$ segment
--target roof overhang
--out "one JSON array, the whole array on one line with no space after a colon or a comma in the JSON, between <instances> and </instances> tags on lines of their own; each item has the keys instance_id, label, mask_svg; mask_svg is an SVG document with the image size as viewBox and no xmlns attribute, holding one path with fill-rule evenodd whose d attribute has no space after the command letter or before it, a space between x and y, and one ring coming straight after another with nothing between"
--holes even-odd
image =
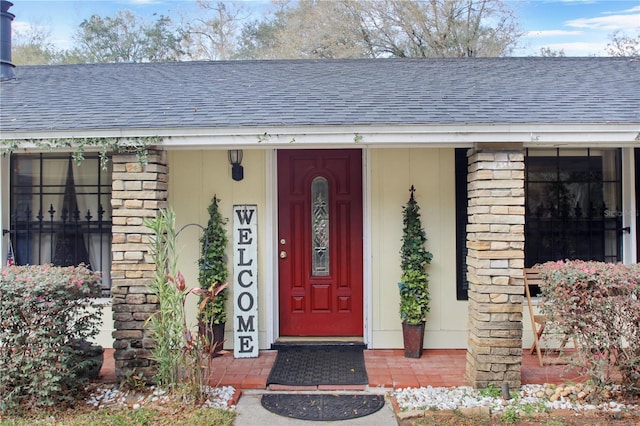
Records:
<instances>
[{"instance_id":1,"label":"roof overhang","mask_svg":"<svg viewBox=\"0 0 640 426\"><path fill-rule=\"evenodd\" d=\"M98 137L112 137L125 138L156 136L163 138L162 145L167 149L193 149L237 147L258 149L292 147L378 147L382 148L401 147L471 147L475 143L522 143L525 147L550 146L598 146L637 147L640 143L640 123L623 124L617 123L593 124L576 123L572 124L497 124L431 125L320 126L277 127L199 128L149 129L118 129L67 131L3 132L0 139L11 139L21 141L32 139L52 139ZM32 148L36 146L27 142L19 144L21 148Z\"/></svg>"}]
</instances>

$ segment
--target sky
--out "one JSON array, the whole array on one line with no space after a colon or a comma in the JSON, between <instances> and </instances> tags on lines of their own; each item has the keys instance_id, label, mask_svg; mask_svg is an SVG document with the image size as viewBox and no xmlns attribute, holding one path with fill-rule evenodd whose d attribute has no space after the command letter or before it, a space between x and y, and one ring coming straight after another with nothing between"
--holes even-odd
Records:
<instances>
[{"instance_id":1,"label":"sky","mask_svg":"<svg viewBox=\"0 0 640 426\"><path fill-rule=\"evenodd\" d=\"M539 54L541 47L548 47L556 51L563 50L567 56L604 56L612 33L619 31L633 37L640 33L640 0L505 0L515 12L524 35L520 42L520 47L514 52L514 56L530 56ZM14 5L10 10L16 17L13 24L16 30L23 30L31 25L45 26L51 34L51 40L57 48L67 49L73 45L73 35L81 22L94 14L111 17L119 9L130 9L137 15L153 18L154 13L158 15L177 16L193 14L198 9L194 0L114 0L110 1L98 0L64 1L58 0L11 0ZM270 8L269 0L245 0L248 7L259 9Z\"/></svg>"}]
</instances>

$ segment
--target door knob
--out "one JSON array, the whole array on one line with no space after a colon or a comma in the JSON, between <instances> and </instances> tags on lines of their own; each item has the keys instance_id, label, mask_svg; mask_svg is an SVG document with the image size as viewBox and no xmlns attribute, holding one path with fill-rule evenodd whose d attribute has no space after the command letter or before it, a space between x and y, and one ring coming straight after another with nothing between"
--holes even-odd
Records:
<instances>
[{"instance_id":1,"label":"door knob","mask_svg":"<svg viewBox=\"0 0 640 426\"><path fill-rule=\"evenodd\" d=\"M287 258L287 252L285 251L281 251L280 254L280 258L283 259Z\"/></svg>"}]
</instances>

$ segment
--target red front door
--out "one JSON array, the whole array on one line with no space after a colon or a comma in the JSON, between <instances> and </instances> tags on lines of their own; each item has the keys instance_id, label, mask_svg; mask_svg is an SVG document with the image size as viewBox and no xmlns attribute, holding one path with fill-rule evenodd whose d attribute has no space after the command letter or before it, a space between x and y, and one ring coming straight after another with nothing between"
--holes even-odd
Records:
<instances>
[{"instance_id":1,"label":"red front door","mask_svg":"<svg viewBox=\"0 0 640 426\"><path fill-rule=\"evenodd\" d=\"M362 182L362 152L358 150L344 150L278 150L278 197L279 305L280 336L363 336L363 271Z\"/></svg>"}]
</instances>

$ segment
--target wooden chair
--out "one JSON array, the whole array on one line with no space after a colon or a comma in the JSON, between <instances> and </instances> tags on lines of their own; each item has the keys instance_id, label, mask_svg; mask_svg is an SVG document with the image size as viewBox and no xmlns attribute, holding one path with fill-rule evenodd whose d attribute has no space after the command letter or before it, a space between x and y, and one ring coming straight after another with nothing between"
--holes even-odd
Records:
<instances>
[{"instance_id":1,"label":"wooden chair","mask_svg":"<svg viewBox=\"0 0 640 426\"><path fill-rule=\"evenodd\" d=\"M565 364L569 361L561 354L563 350L568 342L568 336L563 336L560 344L557 348L549 347L544 350L549 351L553 351L559 353L555 358L543 357L541 346L542 341L550 342L551 339L543 338L543 334L549 322L549 318L545 315L535 314L533 309L531 291L530 287L535 286L541 286L543 283L539 270L534 268L524 268L524 278L525 292L532 326L534 342L530 350L531 355L536 351L540 367L547 365Z\"/></svg>"}]
</instances>

